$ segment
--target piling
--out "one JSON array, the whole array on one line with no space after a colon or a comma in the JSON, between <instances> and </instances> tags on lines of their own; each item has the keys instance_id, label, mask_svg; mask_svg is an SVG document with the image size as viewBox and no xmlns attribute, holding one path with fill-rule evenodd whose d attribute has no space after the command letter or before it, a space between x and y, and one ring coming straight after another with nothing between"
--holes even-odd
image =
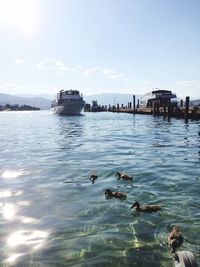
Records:
<instances>
[{"instance_id":1,"label":"piling","mask_svg":"<svg viewBox=\"0 0 200 267\"><path fill-rule=\"evenodd\" d=\"M139 109L139 98L137 101L137 109Z\"/></svg>"},{"instance_id":2,"label":"piling","mask_svg":"<svg viewBox=\"0 0 200 267\"><path fill-rule=\"evenodd\" d=\"M170 120L171 116L171 105L169 103L167 113L168 120Z\"/></svg>"},{"instance_id":3,"label":"piling","mask_svg":"<svg viewBox=\"0 0 200 267\"><path fill-rule=\"evenodd\" d=\"M133 95L133 113L135 113L135 95Z\"/></svg>"},{"instance_id":4,"label":"piling","mask_svg":"<svg viewBox=\"0 0 200 267\"><path fill-rule=\"evenodd\" d=\"M186 97L185 108L185 121L187 122L188 121L188 117L189 105L189 101L190 97L188 96Z\"/></svg>"},{"instance_id":5,"label":"piling","mask_svg":"<svg viewBox=\"0 0 200 267\"><path fill-rule=\"evenodd\" d=\"M153 102L153 115L156 116L156 104L157 103Z\"/></svg>"},{"instance_id":6,"label":"piling","mask_svg":"<svg viewBox=\"0 0 200 267\"><path fill-rule=\"evenodd\" d=\"M163 109L163 115L165 119L166 117L166 106L164 106Z\"/></svg>"},{"instance_id":7,"label":"piling","mask_svg":"<svg viewBox=\"0 0 200 267\"><path fill-rule=\"evenodd\" d=\"M181 98L180 105L181 109L183 106L183 100Z\"/></svg>"}]
</instances>

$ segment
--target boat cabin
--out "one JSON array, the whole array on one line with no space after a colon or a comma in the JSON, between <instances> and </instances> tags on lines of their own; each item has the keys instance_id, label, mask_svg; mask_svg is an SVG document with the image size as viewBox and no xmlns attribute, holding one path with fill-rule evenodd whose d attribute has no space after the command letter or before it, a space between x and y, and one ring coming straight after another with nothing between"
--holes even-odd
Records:
<instances>
[{"instance_id":1,"label":"boat cabin","mask_svg":"<svg viewBox=\"0 0 200 267\"><path fill-rule=\"evenodd\" d=\"M172 93L172 91L168 90L154 90L150 92L146 94L145 93L143 100L141 101L141 105L145 106L149 108L153 108L156 105L160 107L168 106L170 105L177 106L177 99L176 94Z\"/></svg>"},{"instance_id":2,"label":"boat cabin","mask_svg":"<svg viewBox=\"0 0 200 267\"><path fill-rule=\"evenodd\" d=\"M61 90L57 95L57 101L60 102L58 101L73 100L77 100L82 99L82 94L81 96L78 90L69 89L71 90Z\"/></svg>"}]
</instances>

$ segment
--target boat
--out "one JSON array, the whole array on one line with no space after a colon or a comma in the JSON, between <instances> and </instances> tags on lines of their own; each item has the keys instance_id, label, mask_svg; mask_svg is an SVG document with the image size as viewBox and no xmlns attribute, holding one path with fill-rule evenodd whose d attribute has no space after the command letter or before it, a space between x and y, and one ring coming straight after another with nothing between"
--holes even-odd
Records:
<instances>
[{"instance_id":1,"label":"boat","mask_svg":"<svg viewBox=\"0 0 200 267\"><path fill-rule=\"evenodd\" d=\"M156 89L158 90L154 90L144 95L144 96L140 103L141 106L149 108L153 108L154 104L156 104L161 107L167 106L169 105L173 106L177 106L177 98L176 94L169 90L162 90Z\"/></svg>"},{"instance_id":2,"label":"boat","mask_svg":"<svg viewBox=\"0 0 200 267\"><path fill-rule=\"evenodd\" d=\"M55 113L61 115L80 115L85 105L85 101L83 99L83 95L77 90L69 89L71 90L60 90L59 94L58 92L56 98L52 103L52 108Z\"/></svg>"}]
</instances>

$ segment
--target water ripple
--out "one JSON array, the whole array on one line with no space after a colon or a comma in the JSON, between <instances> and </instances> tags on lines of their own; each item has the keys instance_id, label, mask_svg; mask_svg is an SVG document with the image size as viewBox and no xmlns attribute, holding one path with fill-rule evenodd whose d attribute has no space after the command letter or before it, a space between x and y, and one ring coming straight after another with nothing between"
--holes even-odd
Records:
<instances>
[{"instance_id":1,"label":"water ripple","mask_svg":"<svg viewBox=\"0 0 200 267\"><path fill-rule=\"evenodd\" d=\"M197 122L191 122L186 124L181 120L172 119L168 121L163 118L128 114L96 113L88 113L78 117L60 117L46 111L38 112L13 112L1 113L0 166L0 223L1 227L0 236L2 246L0 250L0 264L12 264L18 266L33 266L30 264L49 266L128 266L169 267L173 266L171 254L166 243L168 235L174 225L179 225L184 235L185 240L182 249L192 251L199 262L199 251L200 217L199 208L200 178L199 174L200 158L199 154L200 146ZM150 204L159 204L163 207L158 214L142 214L130 209L132 203L137 200L143 205ZM118 199L105 199L104 192L106 188L127 193L127 199L122 201ZM118 180L115 176L115 172L124 172L134 177L132 182ZM93 184L89 178L92 173L99 175Z\"/></svg>"}]
</instances>

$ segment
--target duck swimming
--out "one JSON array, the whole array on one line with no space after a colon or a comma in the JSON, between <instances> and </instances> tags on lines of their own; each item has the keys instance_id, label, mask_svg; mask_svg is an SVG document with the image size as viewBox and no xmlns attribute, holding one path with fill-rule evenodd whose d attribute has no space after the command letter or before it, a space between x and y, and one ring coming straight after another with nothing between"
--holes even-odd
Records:
<instances>
[{"instance_id":1,"label":"duck swimming","mask_svg":"<svg viewBox=\"0 0 200 267\"><path fill-rule=\"evenodd\" d=\"M143 206L141 207L139 202L136 201L131 207L131 209L135 207L136 207L136 211L141 212L143 212L150 213L159 211L161 208L161 206L159 205L149 205Z\"/></svg>"},{"instance_id":2,"label":"duck swimming","mask_svg":"<svg viewBox=\"0 0 200 267\"><path fill-rule=\"evenodd\" d=\"M183 236L179 228L180 227L174 226L171 232L168 237L168 242L167 242L171 249L172 249L172 253L175 253L176 249L182 245L184 240Z\"/></svg>"},{"instance_id":3,"label":"duck swimming","mask_svg":"<svg viewBox=\"0 0 200 267\"><path fill-rule=\"evenodd\" d=\"M93 184L98 177L98 174L97 176L94 172L90 177L89 179L92 181Z\"/></svg>"},{"instance_id":4,"label":"duck swimming","mask_svg":"<svg viewBox=\"0 0 200 267\"><path fill-rule=\"evenodd\" d=\"M114 192L109 189L106 189L104 195L105 193L105 197L108 198L114 198L112 197L116 198L123 199L127 197L127 195L125 193L121 192Z\"/></svg>"},{"instance_id":5,"label":"duck swimming","mask_svg":"<svg viewBox=\"0 0 200 267\"><path fill-rule=\"evenodd\" d=\"M132 180L133 178L133 177L123 173L117 172L115 176L119 179L126 180Z\"/></svg>"}]
</instances>

